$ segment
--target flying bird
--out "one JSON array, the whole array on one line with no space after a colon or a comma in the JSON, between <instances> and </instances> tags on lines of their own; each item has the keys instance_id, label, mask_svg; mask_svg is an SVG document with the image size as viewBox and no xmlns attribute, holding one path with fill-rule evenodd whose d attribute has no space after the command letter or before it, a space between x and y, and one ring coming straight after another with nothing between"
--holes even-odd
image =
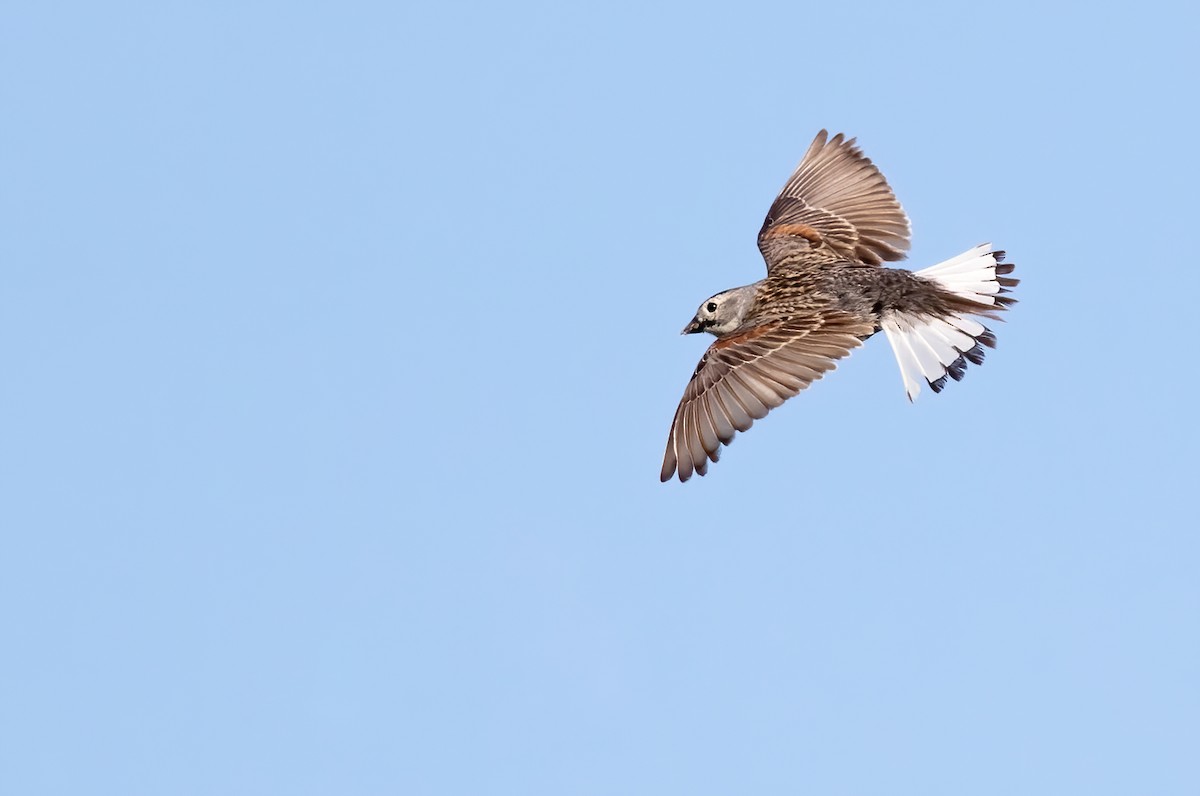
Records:
<instances>
[{"instance_id":1,"label":"flying bird","mask_svg":"<svg viewBox=\"0 0 1200 796\"><path fill-rule=\"evenodd\" d=\"M850 139L821 130L772 205L758 235L758 246L767 266L767 276L756 283L719 292L703 302L682 333L708 332L717 338L703 355L687 386L672 423L661 473L661 481L703 474L735 436L836 367L835 363L881 329L892 346L910 402L920 393L922 380L939 393L950 379L962 380L968 363L982 364L985 347L995 347L995 336L978 318L995 319L1016 300L1006 295L1018 282L1002 252L983 244L919 272L883 267L881 263L903 260L910 245L910 222L881 172Z\"/></svg>"}]
</instances>

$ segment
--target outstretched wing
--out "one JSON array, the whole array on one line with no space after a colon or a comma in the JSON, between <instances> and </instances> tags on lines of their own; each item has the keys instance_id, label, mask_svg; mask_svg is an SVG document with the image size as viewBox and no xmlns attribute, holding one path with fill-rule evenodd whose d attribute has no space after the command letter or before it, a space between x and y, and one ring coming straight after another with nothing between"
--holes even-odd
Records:
<instances>
[{"instance_id":1,"label":"outstretched wing","mask_svg":"<svg viewBox=\"0 0 1200 796\"><path fill-rule=\"evenodd\" d=\"M883 175L855 144L855 139L847 139L840 133L830 139L823 129L816 137L795 171L771 206L758 237L758 244L770 272L783 258L800 255L827 260L831 257L874 265L903 259L910 245L910 227L908 219Z\"/></svg>"},{"instance_id":2,"label":"outstretched wing","mask_svg":"<svg viewBox=\"0 0 1200 796\"><path fill-rule=\"evenodd\" d=\"M721 444L729 445L737 431L747 431L753 423L835 367L835 361L846 355L873 331L873 326L838 312L791 317L750 328L714 342L701 359L685 391L672 423L660 478L667 482L678 469L679 480L687 481L694 472L705 475L709 461L718 461Z\"/></svg>"}]
</instances>

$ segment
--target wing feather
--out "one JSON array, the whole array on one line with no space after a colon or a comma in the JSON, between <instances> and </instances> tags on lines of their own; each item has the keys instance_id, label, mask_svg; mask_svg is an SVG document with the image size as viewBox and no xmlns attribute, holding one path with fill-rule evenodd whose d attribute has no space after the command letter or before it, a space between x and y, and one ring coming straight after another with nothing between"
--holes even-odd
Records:
<instances>
[{"instance_id":1,"label":"wing feather","mask_svg":"<svg viewBox=\"0 0 1200 796\"><path fill-rule=\"evenodd\" d=\"M835 311L773 321L720 338L706 351L684 393L671 428L661 474L663 482L676 475L684 482L695 473L705 475L709 462L719 461L720 446L730 444L738 431L747 431L754 423L836 367L836 361L862 343L860 338L871 333L872 325Z\"/></svg>"},{"instance_id":2,"label":"wing feather","mask_svg":"<svg viewBox=\"0 0 1200 796\"><path fill-rule=\"evenodd\" d=\"M883 175L856 145L855 139L847 139L840 132L831 139L823 129L818 134L798 166L770 208L759 234L758 244L770 271L782 261L840 259L872 264L903 259L910 245L910 227L908 219Z\"/></svg>"}]
</instances>

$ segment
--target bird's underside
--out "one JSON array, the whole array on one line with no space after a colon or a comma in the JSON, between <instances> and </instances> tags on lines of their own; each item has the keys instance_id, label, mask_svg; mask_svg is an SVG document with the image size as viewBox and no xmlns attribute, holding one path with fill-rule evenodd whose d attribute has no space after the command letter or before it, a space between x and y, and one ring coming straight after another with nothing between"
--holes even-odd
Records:
<instances>
[{"instance_id":1,"label":"bird's underside","mask_svg":"<svg viewBox=\"0 0 1200 796\"><path fill-rule=\"evenodd\" d=\"M830 139L822 130L772 206L759 234L759 246L767 265L767 277L758 283L717 294L702 305L684 333L707 331L718 337L699 362L676 412L661 472L663 482L676 475L684 482L694 473L703 474L733 437L837 366L836 362L877 331L884 330L900 366L909 400L916 398L923 380L939 392L949 378L961 380L967 364L983 362L983 347L993 347L995 337L977 318L994 318L1014 301L1005 295L1018 281L1008 276L1014 268L986 244L920 272L879 267L882 262L903 259L909 246L909 221L882 175L854 144L840 134Z\"/></svg>"}]
</instances>

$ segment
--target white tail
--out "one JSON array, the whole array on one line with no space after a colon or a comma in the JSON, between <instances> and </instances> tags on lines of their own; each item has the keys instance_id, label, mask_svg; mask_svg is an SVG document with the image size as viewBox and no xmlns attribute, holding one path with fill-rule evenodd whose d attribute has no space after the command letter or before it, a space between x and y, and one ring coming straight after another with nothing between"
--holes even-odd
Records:
<instances>
[{"instance_id":1,"label":"white tail","mask_svg":"<svg viewBox=\"0 0 1200 796\"><path fill-rule=\"evenodd\" d=\"M949 377L957 381L963 379L968 361L978 365L984 361L984 347L995 347L995 334L969 315L981 315L995 318L997 313L1015 301L1003 295L1019 281L1005 275L1012 272L1014 266L1003 263L1004 251L991 252L990 244L982 244L951 259L917 272L918 276L936 282L942 289L983 307L974 312L968 311L941 317L894 311L884 315L881 325L891 345L899 366L908 398L914 401L921 389L920 380L924 379L935 392L940 392Z\"/></svg>"}]
</instances>

